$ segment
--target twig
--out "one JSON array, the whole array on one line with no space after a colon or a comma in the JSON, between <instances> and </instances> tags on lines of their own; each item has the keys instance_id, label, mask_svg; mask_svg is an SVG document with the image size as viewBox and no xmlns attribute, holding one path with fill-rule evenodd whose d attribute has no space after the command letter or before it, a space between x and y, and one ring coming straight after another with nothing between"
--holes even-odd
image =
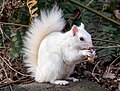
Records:
<instances>
[{"instance_id":1,"label":"twig","mask_svg":"<svg viewBox=\"0 0 120 91\"><path fill-rule=\"evenodd\" d=\"M113 41L109 40L104 40L96 38L92 38L92 40L96 41L100 41L109 43L120 44L120 42Z\"/></svg>"},{"instance_id":2,"label":"twig","mask_svg":"<svg viewBox=\"0 0 120 91\"><path fill-rule=\"evenodd\" d=\"M92 76L98 81L96 82L100 82L98 78L95 76L94 72L96 68L100 62L99 60L94 67L92 71Z\"/></svg>"},{"instance_id":3,"label":"twig","mask_svg":"<svg viewBox=\"0 0 120 91\"><path fill-rule=\"evenodd\" d=\"M2 65L1 65L5 74L7 80L9 80L9 78L4 66ZM11 85L11 84L8 83L9 86L11 91L13 91L13 89Z\"/></svg>"},{"instance_id":4,"label":"twig","mask_svg":"<svg viewBox=\"0 0 120 91\"><path fill-rule=\"evenodd\" d=\"M20 72L19 72L10 66L1 56L0 57L2 60L10 69L23 76L31 76L29 75L24 74Z\"/></svg>"},{"instance_id":5,"label":"twig","mask_svg":"<svg viewBox=\"0 0 120 91\"><path fill-rule=\"evenodd\" d=\"M19 79L11 82L5 83L0 83L0 88L4 87L5 86L9 83L10 84L21 83L28 82L26 83L30 82L34 82L36 80L32 79L29 78L29 80L27 77L23 77ZM25 79L25 80L24 81L24 79Z\"/></svg>"},{"instance_id":6,"label":"twig","mask_svg":"<svg viewBox=\"0 0 120 91\"><path fill-rule=\"evenodd\" d=\"M86 5L88 6L94 1L92 0Z\"/></svg>"},{"instance_id":7,"label":"twig","mask_svg":"<svg viewBox=\"0 0 120 91\"><path fill-rule=\"evenodd\" d=\"M8 47L0 46L0 49L7 49L5 48L9 49L11 47Z\"/></svg>"},{"instance_id":8,"label":"twig","mask_svg":"<svg viewBox=\"0 0 120 91\"><path fill-rule=\"evenodd\" d=\"M1 24L0 26L0 32L2 35L3 43L5 46L4 41L4 36L8 38L10 41L11 39L9 37L4 31L1 27Z\"/></svg>"},{"instance_id":9,"label":"twig","mask_svg":"<svg viewBox=\"0 0 120 91\"><path fill-rule=\"evenodd\" d=\"M4 8L5 4L5 0L3 0L3 2L1 6L1 8L0 15L1 15L5 7Z\"/></svg>"},{"instance_id":10,"label":"twig","mask_svg":"<svg viewBox=\"0 0 120 91\"><path fill-rule=\"evenodd\" d=\"M5 39L3 31L0 25L0 32L2 36L2 42L4 47L5 47L4 40Z\"/></svg>"},{"instance_id":11,"label":"twig","mask_svg":"<svg viewBox=\"0 0 120 91\"><path fill-rule=\"evenodd\" d=\"M120 57L119 55L109 66L108 71L110 71L110 69L114 62L118 60Z\"/></svg>"},{"instance_id":12,"label":"twig","mask_svg":"<svg viewBox=\"0 0 120 91\"><path fill-rule=\"evenodd\" d=\"M95 46L88 48L91 49L100 49L113 48L120 48L120 45L116 46L105 46L107 47L101 46Z\"/></svg>"},{"instance_id":13,"label":"twig","mask_svg":"<svg viewBox=\"0 0 120 91\"><path fill-rule=\"evenodd\" d=\"M83 9L80 15L80 17L82 17L84 12L85 12L86 9ZM94 0L92 0L85 6L89 6L93 1Z\"/></svg>"},{"instance_id":14,"label":"twig","mask_svg":"<svg viewBox=\"0 0 120 91\"><path fill-rule=\"evenodd\" d=\"M75 4L80 6L96 14L112 22L120 26L120 23L110 18L99 12L98 12L95 10L87 6L86 6L83 4L75 0L69 0L70 2L75 3Z\"/></svg>"},{"instance_id":15,"label":"twig","mask_svg":"<svg viewBox=\"0 0 120 91\"><path fill-rule=\"evenodd\" d=\"M119 62L114 66L116 66L120 65L120 62ZM119 56L120 58L120 55Z\"/></svg>"},{"instance_id":16,"label":"twig","mask_svg":"<svg viewBox=\"0 0 120 91\"><path fill-rule=\"evenodd\" d=\"M0 22L0 24L10 25L23 27L30 27L28 25L18 24L12 23Z\"/></svg>"}]
</instances>

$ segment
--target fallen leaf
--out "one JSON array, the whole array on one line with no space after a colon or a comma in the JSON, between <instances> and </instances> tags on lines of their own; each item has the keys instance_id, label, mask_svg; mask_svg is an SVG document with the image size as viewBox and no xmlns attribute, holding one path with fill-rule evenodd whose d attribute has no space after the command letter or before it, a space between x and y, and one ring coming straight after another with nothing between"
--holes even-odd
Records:
<instances>
[{"instance_id":1,"label":"fallen leaf","mask_svg":"<svg viewBox=\"0 0 120 91\"><path fill-rule=\"evenodd\" d=\"M103 78L108 79L106 78L114 79L116 77L115 74L107 71L105 73L104 71Z\"/></svg>"},{"instance_id":2,"label":"fallen leaf","mask_svg":"<svg viewBox=\"0 0 120 91\"><path fill-rule=\"evenodd\" d=\"M120 81L118 84L118 91L120 91Z\"/></svg>"},{"instance_id":3,"label":"fallen leaf","mask_svg":"<svg viewBox=\"0 0 120 91\"><path fill-rule=\"evenodd\" d=\"M120 10L114 10L115 17L119 20L120 20Z\"/></svg>"}]
</instances>

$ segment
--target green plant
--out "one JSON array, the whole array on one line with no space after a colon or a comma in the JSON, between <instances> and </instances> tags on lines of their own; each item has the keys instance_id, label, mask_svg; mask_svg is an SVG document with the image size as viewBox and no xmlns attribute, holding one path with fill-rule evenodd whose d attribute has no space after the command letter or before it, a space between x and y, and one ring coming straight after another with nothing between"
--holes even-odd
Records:
<instances>
[{"instance_id":1,"label":"green plant","mask_svg":"<svg viewBox=\"0 0 120 91\"><path fill-rule=\"evenodd\" d=\"M8 72L8 77L12 79L12 82L14 82L12 77L9 77L10 74L16 74L15 72L19 75L21 74L16 71L14 69L14 67L16 67L15 69L21 70L23 66L21 61L23 54L21 54L22 44L22 40L25 34L25 33L28 29L29 24L30 24L32 19L39 15L41 10L48 10L50 9L57 3L59 7L63 10L64 16L66 21L66 25L63 31L64 32L69 31L72 25L75 24L79 26L82 21L85 25L85 29L92 35L93 40L93 44L96 46L100 46L104 47L111 46L115 46L120 45L120 23L118 19L114 14L114 10L119 10L120 6L120 1L118 0L0 0L0 63L1 61L0 68L0 74ZM97 78L97 81L100 85L104 83L105 83L104 87L106 86L112 88L112 85L109 84L114 84L113 87L114 87L116 83L118 84L117 80L119 76L119 64L120 66L119 60L120 52L120 48L102 48L97 50L96 50L98 57L94 63L93 64L89 64L86 62L81 63L81 65L77 65L77 74L79 79L79 77L84 78L88 78L93 80L92 81ZM112 74L115 79L116 80L107 79L103 79L103 75L105 70L109 70L108 73L109 75ZM6 81L7 75L5 77L1 75L0 75L2 80ZM85 72L90 75L90 73L92 73L92 77L87 75L86 77L85 76ZM115 91L114 89L110 90L109 88L109 91ZM7 70L3 70L3 66L5 69ZM18 66L21 65L21 68ZM115 72L113 73L109 73L111 72ZM12 72L11 70L12 67ZM10 70L11 72L8 71Z\"/></svg>"},{"instance_id":2,"label":"green plant","mask_svg":"<svg viewBox=\"0 0 120 91\"><path fill-rule=\"evenodd\" d=\"M0 20L0 31L1 33L0 34L3 36L0 36L0 48L2 48L1 51L4 47L5 51L7 49L8 52L9 50L9 54L6 55L9 55L11 60L13 60L20 57L20 53L22 45L22 38L24 34L27 29L25 28L28 26L26 26L29 22L28 19L29 21L29 17L27 12L26 11L25 1L24 0L22 1L20 0L16 1L18 0L13 1L15 0L8 2L7 0L6 2L3 0L1 4L0 2L0 5L2 5L0 13L1 13ZM24 25L25 23L26 25Z\"/></svg>"},{"instance_id":3,"label":"green plant","mask_svg":"<svg viewBox=\"0 0 120 91\"><path fill-rule=\"evenodd\" d=\"M42 0L38 0L38 2L33 5L32 6L33 7L29 8L29 11L26 11L27 10L28 10L26 7L21 4L21 3L25 2L24 0L22 1L20 1L21 7L20 7L16 5L16 7L9 16L8 18L5 14L7 14L6 9L3 10L3 16L1 17L2 21L19 23L22 24L29 24L29 16L28 12L31 10L31 15L34 14L36 14L36 11L35 13L33 12L32 14L32 10L34 11L35 8L38 14L39 14L37 9L36 8L37 6L39 9L39 10L52 8L53 5L57 2L60 8L63 10L65 19L66 19L66 26L64 31L68 31L73 24L80 25L81 21L82 22L85 24L86 28L87 31L91 33L92 37L98 38L104 40L116 41L120 41L119 37L120 37L119 29L115 24L108 21L98 15L95 14L95 13L83 8L83 7L77 5L72 3L68 0L45 0L47 1ZM14 27L10 25L8 26L2 26L2 30L3 29L5 34L11 39L11 45L10 54L12 55L11 59L15 57L15 58L19 57L20 52L22 45L22 38L26 30L26 28L24 29L21 27ZM110 5L109 6L102 2L99 2L95 0L81 0L81 2L85 5L86 5L99 12L106 15L108 17L113 17L112 11L117 8L117 7L111 8L115 1L113 0L112 0ZM98 50L97 54L98 53L101 56L105 55L106 53L111 54L112 52L112 55L108 55L107 59L110 61L112 61L114 57L113 58L113 53L115 53L120 49L116 48L111 48L109 49L104 49ZM102 46L115 45L111 43L106 43L99 41L95 41L93 45ZM6 40L7 37L3 39L1 36L0 45L4 44L3 43L3 40ZM103 65L105 61L106 62L107 62L106 58L103 58L101 62ZM28 3L28 4L30 7L32 3L34 1L30 0L30 3ZM16 28L15 32L10 32L14 30L14 28ZM8 6L12 8L14 6L10 6L8 3ZM114 56L116 55L117 57L117 54L114 54ZM16 4L18 3L16 0ZM7 21L5 20L3 19L7 19ZM79 3L79 0L75 0L78 1ZM25 18L23 17L24 15L25 17ZM15 56L13 57L13 54ZM16 12L19 11L21 12ZM35 4L35 7L34 6ZM104 59L106 60L103 60Z\"/></svg>"},{"instance_id":4,"label":"green plant","mask_svg":"<svg viewBox=\"0 0 120 91\"><path fill-rule=\"evenodd\" d=\"M12 60L16 59L16 58L20 57L20 52L22 48L22 40L21 33L19 31L15 31L17 32L11 34L10 36L12 45L10 49L9 49Z\"/></svg>"},{"instance_id":5,"label":"green plant","mask_svg":"<svg viewBox=\"0 0 120 91\"><path fill-rule=\"evenodd\" d=\"M102 40L115 41L120 41L119 36L120 38L119 27L114 24L116 21L112 23L112 22L109 21L110 19L107 20L107 17L106 19L106 21L104 17L101 17L95 13L90 11L90 9L87 10L87 7L86 10L82 10L81 20L86 26L86 30L87 28L88 32L90 32L93 38L97 38ZM97 50L97 54L99 55L98 59L100 56L100 64L103 65L103 64L108 62L108 63L113 60L114 60L115 57L117 57L120 50L120 48L111 48L107 49L103 49ZM113 13L106 11L111 9L109 8L113 6L110 6L111 4L109 6L104 2L99 2L95 0L94 1L92 0L92 4L91 2L90 6L93 10L91 11L97 11L101 13L101 15L102 16L103 16L102 13L103 14L112 19ZM104 42L100 41L94 42L93 40L94 44L94 45L99 46L106 46L115 45L114 43ZM113 0L112 2L110 3L113 3ZM114 2L118 2L116 1L114 1ZM117 24L119 24L118 21ZM110 20L113 21L115 20ZM115 10L115 7L114 8ZM113 11L113 8L112 9Z\"/></svg>"}]
</instances>

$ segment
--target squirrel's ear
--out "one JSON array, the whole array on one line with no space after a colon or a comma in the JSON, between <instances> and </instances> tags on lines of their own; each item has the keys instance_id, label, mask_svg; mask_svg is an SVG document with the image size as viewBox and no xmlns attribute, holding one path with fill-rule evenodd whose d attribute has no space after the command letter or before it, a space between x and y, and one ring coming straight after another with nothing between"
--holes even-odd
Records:
<instances>
[{"instance_id":1,"label":"squirrel's ear","mask_svg":"<svg viewBox=\"0 0 120 91\"><path fill-rule=\"evenodd\" d=\"M73 36L75 36L78 31L78 29L76 25L73 25L72 30Z\"/></svg>"},{"instance_id":2,"label":"squirrel's ear","mask_svg":"<svg viewBox=\"0 0 120 91\"><path fill-rule=\"evenodd\" d=\"M84 30L84 25L81 21L81 25L79 27L83 28Z\"/></svg>"}]
</instances>

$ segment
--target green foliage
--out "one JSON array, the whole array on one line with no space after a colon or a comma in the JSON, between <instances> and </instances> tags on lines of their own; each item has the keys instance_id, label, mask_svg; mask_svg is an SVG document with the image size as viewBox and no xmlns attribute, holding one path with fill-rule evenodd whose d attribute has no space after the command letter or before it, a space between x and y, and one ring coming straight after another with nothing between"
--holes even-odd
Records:
<instances>
[{"instance_id":1,"label":"green foliage","mask_svg":"<svg viewBox=\"0 0 120 91\"><path fill-rule=\"evenodd\" d=\"M22 41L21 34L18 30L17 32L11 34L10 36L12 44L11 48L9 49L12 60L16 59L16 58L20 57L20 52L22 48Z\"/></svg>"},{"instance_id":2,"label":"green foliage","mask_svg":"<svg viewBox=\"0 0 120 91\"><path fill-rule=\"evenodd\" d=\"M54 5L55 2L59 3L60 9L61 7L64 12L64 16L67 22L67 30L69 30L69 29L73 24L80 25L81 21L82 22L85 24L86 28L86 30L88 30L89 34L90 32L92 36L94 39L94 37L99 39L113 41L120 41L120 37L119 28L113 23L112 23L97 15L92 12L91 12L68 1L56 0L46 0L46 2L41 2L44 3L45 7L44 7L45 9L49 8ZM90 7L95 10L102 13L103 14L111 18L113 18L113 13L116 8L117 10L118 5L116 0L108 1L107 3L103 2L98 2L97 0L93 0L90 4L89 7ZM103 49L97 50L97 54L100 59L99 58L101 65L102 65L107 62L113 61L116 56L117 58L117 55L120 50L119 48L109 48L107 49ZM94 45L99 46L112 46L117 44L112 43L97 41L93 41ZM79 0L85 5L86 5L92 0ZM113 6L115 7L112 7Z\"/></svg>"},{"instance_id":3,"label":"green foliage","mask_svg":"<svg viewBox=\"0 0 120 91\"><path fill-rule=\"evenodd\" d=\"M27 10L25 3L25 0L23 1L24 0L20 1L22 0L16 0L14 1L14 0L12 1L6 2L3 8L2 10L1 8L1 12L0 21L5 23L4 25L4 23L2 24L1 22L0 31L1 32L3 32L0 35L3 35L1 36L0 37L0 47L2 48L9 49L6 51L9 51L9 54L6 55L9 55L11 60L13 60L19 57L20 57L21 54L20 53L22 46L22 38L24 34L27 29L21 26L17 26L14 24L19 24L23 25L21 24L25 25L24 24L28 25L29 23L29 18ZM4 4L2 3L4 2L0 2L0 5ZM9 24L6 25L6 23L11 23Z\"/></svg>"},{"instance_id":4,"label":"green foliage","mask_svg":"<svg viewBox=\"0 0 120 91\"><path fill-rule=\"evenodd\" d=\"M84 14L83 18L82 16L82 21L84 22L87 27L86 27L88 31L92 34L92 37L98 38L103 40L116 41L120 41L119 37L120 37L119 28L112 23L106 20L101 17L98 16L91 12L87 11L85 11ZM107 62L113 61L116 56L117 58L117 54L120 50L120 48L108 48L110 49L105 49L97 50L97 55L101 58L98 60L102 61L100 62L101 64L102 65ZM108 12L107 13L107 9L110 9L111 7L110 5L109 7L104 5L105 4L101 4L101 2L94 1L90 6L95 10L97 10L102 13L107 15L108 17L112 17L112 15L113 11L112 13ZM117 44L111 43L98 41L93 43L95 44L93 45L100 46L109 46L111 45L112 46ZM111 3L113 3L112 1Z\"/></svg>"},{"instance_id":5,"label":"green foliage","mask_svg":"<svg viewBox=\"0 0 120 91\"><path fill-rule=\"evenodd\" d=\"M65 19L66 19L66 26L64 31L68 31L73 24L80 25L81 21L82 22L85 24L86 30L92 35L93 39L94 37L99 39L113 41L120 41L120 36L119 27L115 24L106 20L90 11L86 10L83 8L70 2L68 1L70 0L38 0L38 4L35 6L39 8L39 10L46 9L44 10L52 8L56 2L62 10L63 10ZM20 51L22 47L22 37L23 37L25 32L27 29L27 28L11 26L11 25L4 25L1 27L4 33L4 39L3 36L0 36L0 45L3 46L4 42L9 38L11 44L10 49L11 59L14 59L20 57ZM13 23L24 24L28 25L30 21L29 20L29 12L27 8L26 7L26 0L18 0L18 1L16 0L16 5L14 6L10 6L10 4L6 5L6 8L3 10L2 15L1 17L0 15L0 21L9 22ZM114 16L113 14L114 10L120 7L117 2L117 0L112 0L107 4L103 2L98 2L97 0L93 0L89 5L91 8L111 18L115 17ZM107 49L103 49L97 50L97 54L100 58L101 64L102 66L104 63L112 61L117 55L120 50L119 48L111 48ZM100 41L93 41L94 45L99 46L105 46L114 45L116 44L110 43L108 43ZM76 0L79 2L85 4L83 5L87 5L91 0ZM13 3L15 2L10 1ZM20 3L18 2L19 1L20 1ZM115 7L112 7L113 6ZM106 55L108 56L105 56Z\"/></svg>"}]
</instances>

